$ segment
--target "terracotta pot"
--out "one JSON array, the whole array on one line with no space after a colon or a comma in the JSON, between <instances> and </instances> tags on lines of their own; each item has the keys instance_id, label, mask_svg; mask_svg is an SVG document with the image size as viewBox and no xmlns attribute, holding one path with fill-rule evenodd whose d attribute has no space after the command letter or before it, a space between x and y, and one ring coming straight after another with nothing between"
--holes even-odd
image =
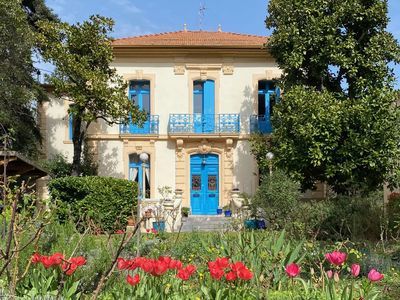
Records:
<instances>
[{"instance_id":1,"label":"terracotta pot","mask_svg":"<svg viewBox=\"0 0 400 300\"><path fill-rule=\"evenodd\" d=\"M128 226L134 226L135 224L135 220L132 218L128 218L127 223Z\"/></svg>"}]
</instances>

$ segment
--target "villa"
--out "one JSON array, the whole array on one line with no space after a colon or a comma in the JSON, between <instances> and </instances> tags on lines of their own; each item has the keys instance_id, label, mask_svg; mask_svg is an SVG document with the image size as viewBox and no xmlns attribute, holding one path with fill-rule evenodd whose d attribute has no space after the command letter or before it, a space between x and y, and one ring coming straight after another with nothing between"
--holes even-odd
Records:
<instances>
[{"instance_id":1,"label":"villa","mask_svg":"<svg viewBox=\"0 0 400 300\"><path fill-rule=\"evenodd\" d=\"M265 49L268 37L224 32L220 28L214 32L185 30L117 39L113 43L115 59L112 65L129 84L127 94L132 101L148 114L148 119L142 127L135 125L108 126L100 121L90 126L88 134L88 146L99 166L98 171L100 176L110 176L137 181L145 190L146 198L160 198L158 187L169 186L182 191L183 206L190 208L193 215L215 215L217 208L229 204L233 188L254 195L259 181L257 164L250 151L249 138L252 132L270 133L272 129L270 120L274 105L279 99L280 91L273 81L282 75L274 60ZM45 139L44 149L48 159L54 155L60 152L72 160L71 121L68 115L68 100L53 99L43 105L41 112L41 125ZM325 192L322 188L308 193L310 197L319 198ZM143 162L138 156L147 152L149 159Z\"/></svg>"}]
</instances>

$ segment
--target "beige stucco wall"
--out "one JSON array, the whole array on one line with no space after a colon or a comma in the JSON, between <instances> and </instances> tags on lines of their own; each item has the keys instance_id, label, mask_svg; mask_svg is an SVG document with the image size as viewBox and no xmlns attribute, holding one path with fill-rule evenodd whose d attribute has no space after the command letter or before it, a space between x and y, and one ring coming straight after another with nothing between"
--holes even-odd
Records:
<instances>
[{"instance_id":1,"label":"beige stucco wall","mask_svg":"<svg viewBox=\"0 0 400 300\"><path fill-rule=\"evenodd\" d=\"M257 81L263 79L271 79L271 74L277 74L278 69L269 59L230 59L228 72L224 67L227 63L225 58L201 58L197 57L179 58L165 57L167 58L131 58L117 59L113 65L126 80L150 80L151 88L152 114L159 114L159 136L119 136L119 125L107 126L102 120L91 125L89 133L90 144L98 161L99 175L128 178L128 170L129 154L147 152L151 157L151 198L159 198L158 188L164 186L184 189L184 203L188 206L189 184L190 154L197 153L204 140L198 137L186 138L182 144L183 150L177 150L177 139L169 136L167 130L170 113L191 113L192 105L192 90L193 80L202 79L213 79L216 83L215 97L216 101L215 113L241 113L241 134L234 137L226 144L227 138L221 137L216 141L204 137L211 152L220 154L220 193L221 204L227 204L232 187L252 195L255 191L258 181L257 166L249 148L248 140L250 115L256 113L257 102ZM43 106L45 118L44 130L46 139L46 153L48 158L57 153L61 153L72 161L72 143L68 139L68 101L53 98Z\"/></svg>"}]
</instances>

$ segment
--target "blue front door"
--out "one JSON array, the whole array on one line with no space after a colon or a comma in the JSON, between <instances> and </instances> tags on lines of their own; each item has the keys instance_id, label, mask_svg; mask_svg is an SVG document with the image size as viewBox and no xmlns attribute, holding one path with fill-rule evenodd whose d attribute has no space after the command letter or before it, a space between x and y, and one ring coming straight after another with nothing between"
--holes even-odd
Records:
<instances>
[{"instance_id":1,"label":"blue front door","mask_svg":"<svg viewBox=\"0 0 400 300\"><path fill-rule=\"evenodd\" d=\"M146 134L151 132L150 131L150 81L131 81L129 88L129 97L133 103L139 107L139 109L145 111L148 115L148 119L144 122L143 126L139 126L135 124L130 123L130 133Z\"/></svg>"},{"instance_id":2,"label":"blue front door","mask_svg":"<svg viewBox=\"0 0 400 300\"><path fill-rule=\"evenodd\" d=\"M193 86L193 114L194 132L199 133L213 133L215 128L215 85L214 81L210 80L204 81L194 81Z\"/></svg>"},{"instance_id":3,"label":"blue front door","mask_svg":"<svg viewBox=\"0 0 400 300\"><path fill-rule=\"evenodd\" d=\"M193 215L216 215L219 201L219 166L218 155L212 154L208 154L204 155L200 154L191 155L191 173L190 177L191 191L191 210Z\"/></svg>"}]
</instances>

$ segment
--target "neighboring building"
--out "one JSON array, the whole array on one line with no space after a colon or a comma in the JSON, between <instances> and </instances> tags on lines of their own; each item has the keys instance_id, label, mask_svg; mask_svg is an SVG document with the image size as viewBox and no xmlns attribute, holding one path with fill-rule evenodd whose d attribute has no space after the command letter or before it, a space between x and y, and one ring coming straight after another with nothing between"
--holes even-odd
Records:
<instances>
[{"instance_id":1,"label":"neighboring building","mask_svg":"<svg viewBox=\"0 0 400 300\"><path fill-rule=\"evenodd\" d=\"M271 131L270 116L279 93L272 80L279 77L281 73L274 60L267 52L264 45L268 37L224 32L188 31L180 31L118 39L113 42L115 58L113 65L129 84L128 95L139 107L148 112L149 118L142 128L134 125L124 126L107 126L100 121L89 128L89 145L99 165L99 175L131 179L145 184L147 198L159 198L158 187L167 186L183 190L183 206L191 207L192 214L216 214L216 209L229 203L232 189L237 188L242 192L254 194L258 183L258 169L250 150L248 139L251 131L261 131L267 133ZM57 153L62 153L72 159L72 149L70 119L67 114L68 102L57 98L43 105L42 118L42 128L46 138L45 149L48 158ZM144 151L151 157L143 172L138 155Z\"/></svg>"}]
</instances>

